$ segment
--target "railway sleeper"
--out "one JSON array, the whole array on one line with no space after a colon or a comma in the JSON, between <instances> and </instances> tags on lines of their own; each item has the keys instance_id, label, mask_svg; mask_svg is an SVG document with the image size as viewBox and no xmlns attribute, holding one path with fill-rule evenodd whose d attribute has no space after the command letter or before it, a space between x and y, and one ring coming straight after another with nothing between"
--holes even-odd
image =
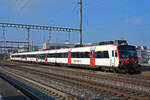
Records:
<instances>
[{"instance_id":1,"label":"railway sleeper","mask_svg":"<svg viewBox=\"0 0 150 100\"><path fill-rule=\"evenodd\" d=\"M133 94L134 92L129 91L131 92L128 93ZM111 87L108 85L107 85L107 86ZM62 78L59 78L59 80L60 79ZM94 83L97 84L99 83ZM125 88L120 88L123 89ZM59 76L61 77L63 76ZM57 78L59 77L55 77ZM88 82L89 82L89 81L88 80ZM90 82L91 84L91 81ZM93 81L92 80L92 82L93 82ZM136 95L136 92L135 93Z\"/></svg>"}]
</instances>

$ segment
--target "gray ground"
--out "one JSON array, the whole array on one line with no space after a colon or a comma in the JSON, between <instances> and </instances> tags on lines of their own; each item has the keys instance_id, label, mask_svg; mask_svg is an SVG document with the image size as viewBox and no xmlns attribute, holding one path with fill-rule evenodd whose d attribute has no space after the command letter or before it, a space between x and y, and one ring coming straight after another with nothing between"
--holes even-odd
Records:
<instances>
[{"instance_id":1,"label":"gray ground","mask_svg":"<svg viewBox=\"0 0 150 100\"><path fill-rule=\"evenodd\" d=\"M142 64L140 68L138 70L142 71L141 72L142 77L143 76L150 77L150 64Z\"/></svg>"},{"instance_id":2,"label":"gray ground","mask_svg":"<svg viewBox=\"0 0 150 100\"><path fill-rule=\"evenodd\" d=\"M4 80L0 78L0 100L29 100L31 99L27 99L29 98L27 97L22 93L7 82Z\"/></svg>"}]
</instances>

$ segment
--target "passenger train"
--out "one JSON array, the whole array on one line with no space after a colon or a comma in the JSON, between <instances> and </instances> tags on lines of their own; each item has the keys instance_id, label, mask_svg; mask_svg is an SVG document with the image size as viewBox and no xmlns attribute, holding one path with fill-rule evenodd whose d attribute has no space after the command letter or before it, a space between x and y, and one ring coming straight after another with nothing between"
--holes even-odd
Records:
<instances>
[{"instance_id":1,"label":"passenger train","mask_svg":"<svg viewBox=\"0 0 150 100\"><path fill-rule=\"evenodd\" d=\"M10 58L12 61L31 62L41 64L41 63L46 64L57 64L62 65L64 64L70 66L77 66L95 68L107 68L112 69L116 71L120 71L121 70L126 72L131 71L138 67L138 61L137 54L135 46L127 45L118 45L110 44L106 44L104 45L87 46L81 47L68 48L49 50L34 51L28 52L24 52L11 54Z\"/></svg>"}]
</instances>

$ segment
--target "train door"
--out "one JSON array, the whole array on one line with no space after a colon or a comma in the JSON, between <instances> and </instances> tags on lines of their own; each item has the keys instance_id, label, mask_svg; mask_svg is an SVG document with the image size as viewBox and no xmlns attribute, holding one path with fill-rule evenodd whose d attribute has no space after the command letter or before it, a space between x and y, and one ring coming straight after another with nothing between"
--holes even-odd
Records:
<instances>
[{"instance_id":1,"label":"train door","mask_svg":"<svg viewBox=\"0 0 150 100\"><path fill-rule=\"evenodd\" d=\"M47 58L48 56L49 55L45 55L45 64L49 63L48 62Z\"/></svg>"},{"instance_id":2,"label":"train door","mask_svg":"<svg viewBox=\"0 0 150 100\"><path fill-rule=\"evenodd\" d=\"M38 54L36 57L36 63L38 63Z\"/></svg>"},{"instance_id":3,"label":"train door","mask_svg":"<svg viewBox=\"0 0 150 100\"><path fill-rule=\"evenodd\" d=\"M113 66L114 67L116 63L117 57L116 59L117 55L117 51L116 50L112 50L112 54L111 61L111 66Z\"/></svg>"},{"instance_id":4,"label":"train door","mask_svg":"<svg viewBox=\"0 0 150 100\"><path fill-rule=\"evenodd\" d=\"M71 65L71 52L68 52L68 64Z\"/></svg>"},{"instance_id":5,"label":"train door","mask_svg":"<svg viewBox=\"0 0 150 100\"><path fill-rule=\"evenodd\" d=\"M28 58L27 57L27 54L25 60L26 58L26 63Z\"/></svg>"},{"instance_id":6,"label":"train door","mask_svg":"<svg viewBox=\"0 0 150 100\"><path fill-rule=\"evenodd\" d=\"M96 52L92 51L90 53L90 66L93 67L95 66L95 53Z\"/></svg>"},{"instance_id":7,"label":"train door","mask_svg":"<svg viewBox=\"0 0 150 100\"><path fill-rule=\"evenodd\" d=\"M20 60L22 63L22 57L21 55Z\"/></svg>"}]
</instances>

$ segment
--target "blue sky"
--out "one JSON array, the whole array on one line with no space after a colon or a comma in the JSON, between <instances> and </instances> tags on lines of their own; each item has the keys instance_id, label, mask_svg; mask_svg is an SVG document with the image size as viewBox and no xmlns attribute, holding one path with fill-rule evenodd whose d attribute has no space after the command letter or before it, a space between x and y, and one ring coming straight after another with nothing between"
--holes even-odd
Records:
<instances>
[{"instance_id":1,"label":"blue sky","mask_svg":"<svg viewBox=\"0 0 150 100\"><path fill-rule=\"evenodd\" d=\"M137 45L141 45L150 46L150 8L149 3L150 5L150 0L83 0L83 43L91 43L109 40L126 39L130 44ZM79 28L79 5L76 3L80 0L0 0L0 22L5 22L23 24L29 24L44 25L64 27ZM7 40L20 40L25 41L26 34L24 29L18 30L20 29L6 28ZM48 38L48 32L46 31L35 30L31 30L31 39L37 44L46 41ZM52 42L63 42L67 40L67 32L52 32ZM72 32L71 35L72 42L79 42L79 32Z\"/></svg>"}]
</instances>

